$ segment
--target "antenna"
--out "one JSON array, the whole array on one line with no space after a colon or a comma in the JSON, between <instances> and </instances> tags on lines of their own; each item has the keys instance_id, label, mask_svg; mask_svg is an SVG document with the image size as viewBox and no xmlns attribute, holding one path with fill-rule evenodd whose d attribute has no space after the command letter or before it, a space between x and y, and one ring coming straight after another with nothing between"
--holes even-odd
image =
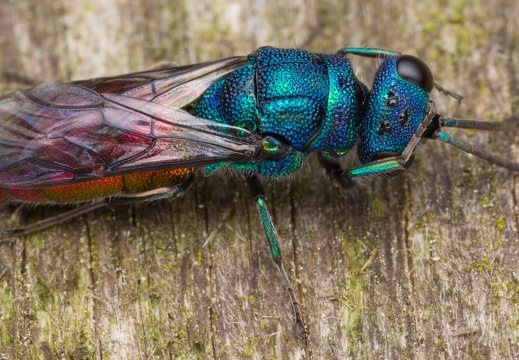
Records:
<instances>
[{"instance_id":1,"label":"antenna","mask_svg":"<svg viewBox=\"0 0 519 360\"><path fill-rule=\"evenodd\" d=\"M491 163L510 170L514 171L519 172L519 162L515 162L494 154L492 154L471 144L462 141L457 139L446 133L441 131L437 131L434 136L434 138L451 145L465 152L485 160Z\"/></svg>"},{"instance_id":2,"label":"antenna","mask_svg":"<svg viewBox=\"0 0 519 360\"><path fill-rule=\"evenodd\" d=\"M501 122L480 121L476 120L455 119L451 118L443 118L439 121L441 126L467 129L488 130L503 130L509 127L519 121L519 115L514 115Z\"/></svg>"}]
</instances>

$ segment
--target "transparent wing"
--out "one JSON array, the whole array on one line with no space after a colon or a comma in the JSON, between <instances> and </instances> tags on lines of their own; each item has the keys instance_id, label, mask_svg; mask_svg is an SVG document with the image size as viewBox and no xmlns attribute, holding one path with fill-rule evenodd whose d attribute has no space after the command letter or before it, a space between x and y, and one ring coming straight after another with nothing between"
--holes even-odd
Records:
<instances>
[{"instance_id":1,"label":"transparent wing","mask_svg":"<svg viewBox=\"0 0 519 360\"><path fill-rule=\"evenodd\" d=\"M247 63L247 57L231 57L225 59L199 64L164 68L134 73L120 76L100 78L89 80L79 81L74 84L89 88L99 93L115 93L143 99L178 108L182 108L194 100L218 79Z\"/></svg>"},{"instance_id":2,"label":"transparent wing","mask_svg":"<svg viewBox=\"0 0 519 360\"><path fill-rule=\"evenodd\" d=\"M142 82L134 88L104 93L92 90L102 88L106 81L77 84L45 84L30 90L19 91L0 99L0 187L33 188L59 185L125 173L157 169L201 166L220 161L245 161L253 159L261 147L260 140L256 135L241 129L196 117L178 107L197 98L196 93L222 76L220 69L213 71L195 77L180 73L168 77L169 87L162 83L166 79L156 79ZM113 78L107 82L114 83L118 78Z\"/></svg>"}]
</instances>

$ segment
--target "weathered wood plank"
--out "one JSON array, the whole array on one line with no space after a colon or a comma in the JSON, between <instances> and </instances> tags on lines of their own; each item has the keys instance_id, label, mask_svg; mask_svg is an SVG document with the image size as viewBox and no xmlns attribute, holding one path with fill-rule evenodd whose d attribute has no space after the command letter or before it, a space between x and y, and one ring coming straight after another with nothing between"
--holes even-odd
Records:
<instances>
[{"instance_id":1,"label":"weathered wood plank","mask_svg":"<svg viewBox=\"0 0 519 360\"><path fill-rule=\"evenodd\" d=\"M321 358L517 358L519 354L519 186L517 176L438 144L425 144L407 175L380 181L360 190L345 195L324 176L315 160L290 181L269 183L269 198L283 243L287 270L295 282L310 334L306 342L296 337L289 305L267 250L255 208L241 179L222 175L200 178L182 200L98 211L56 228L25 237L14 245L0 245L0 357L9 358ZM90 0L42 2L27 0L0 3L0 65L1 71L38 80L70 80L139 70L165 59L181 64L246 53L261 45L304 46L313 51L332 52L341 47L365 45L398 49L424 57L442 85L467 95L458 111L456 103L437 95L439 107L446 112L496 120L519 111L519 4L515 1L441 3L405 1L344 2L339 0L307 1L260 1L252 5L239 1L112 1ZM455 131L461 137L519 160L517 136ZM58 213L61 209L31 209L23 221L33 221ZM373 62L355 61L364 80L373 75ZM0 212L3 228L10 227L11 207ZM1 85L3 93L24 86L6 79Z\"/></svg>"}]
</instances>

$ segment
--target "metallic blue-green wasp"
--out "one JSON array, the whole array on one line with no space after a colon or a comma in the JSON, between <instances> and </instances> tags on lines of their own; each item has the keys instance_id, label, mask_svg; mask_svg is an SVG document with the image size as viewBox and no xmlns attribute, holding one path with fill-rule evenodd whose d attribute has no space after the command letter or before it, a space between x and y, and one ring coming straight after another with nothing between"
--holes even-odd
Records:
<instances>
[{"instance_id":1,"label":"metallic blue-green wasp","mask_svg":"<svg viewBox=\"0 0 519 360\"><path fill-rule=\"evenodd\" d=\"M243 172L254 196L273 259L283 277L300 331L305 331L298 304L288 277L283 267L279 240L268 210L260 178L280 178L296 172L310 153L317 152L328 174L347 188L374 176L400 174L409 166L419 143L426 139L437 139L502 167L518 172L519 164L489 153L453 138L443 131L443 127L496 129L502 124L446 118L437 113L430 93L434 88L446 92L434 82L430 69L418 58L383 49L346 48L333 55L312 53L303 50L265 47L246 57L236 57L195 65L163 68L120 76L81 81L68 84L45 84L0 98L0 192L6 201L43 204L66 203L87 203L57 218L3 232L4 237L36 231L108 204L128 203L178 197L187 190L197 168L204 168L206 175L222 167L229 167ZM377 71L371 89L358 80L349 59L350 54L383 59ZM351 169L342 169L340 159L356 149L359 165Z\"/></svg>"}]
</instances>

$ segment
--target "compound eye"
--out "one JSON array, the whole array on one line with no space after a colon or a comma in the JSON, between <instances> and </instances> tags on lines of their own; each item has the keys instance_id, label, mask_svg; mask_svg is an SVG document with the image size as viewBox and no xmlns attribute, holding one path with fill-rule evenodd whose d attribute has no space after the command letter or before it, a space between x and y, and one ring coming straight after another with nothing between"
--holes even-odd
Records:
<instances>
[{"instance_id":1,"label":"compound eye","mask_svg":"<svg viewBox=\"0 0 519 360\"><path fill-rule=\"evenodd\" d=\"M420 87L425 91L430 92L433 88L433 77L431 71L423 61L415 57L407 55L404 55L399 58L397 62L397 71L400 77Z\"/></svg>"}]
</instances>

